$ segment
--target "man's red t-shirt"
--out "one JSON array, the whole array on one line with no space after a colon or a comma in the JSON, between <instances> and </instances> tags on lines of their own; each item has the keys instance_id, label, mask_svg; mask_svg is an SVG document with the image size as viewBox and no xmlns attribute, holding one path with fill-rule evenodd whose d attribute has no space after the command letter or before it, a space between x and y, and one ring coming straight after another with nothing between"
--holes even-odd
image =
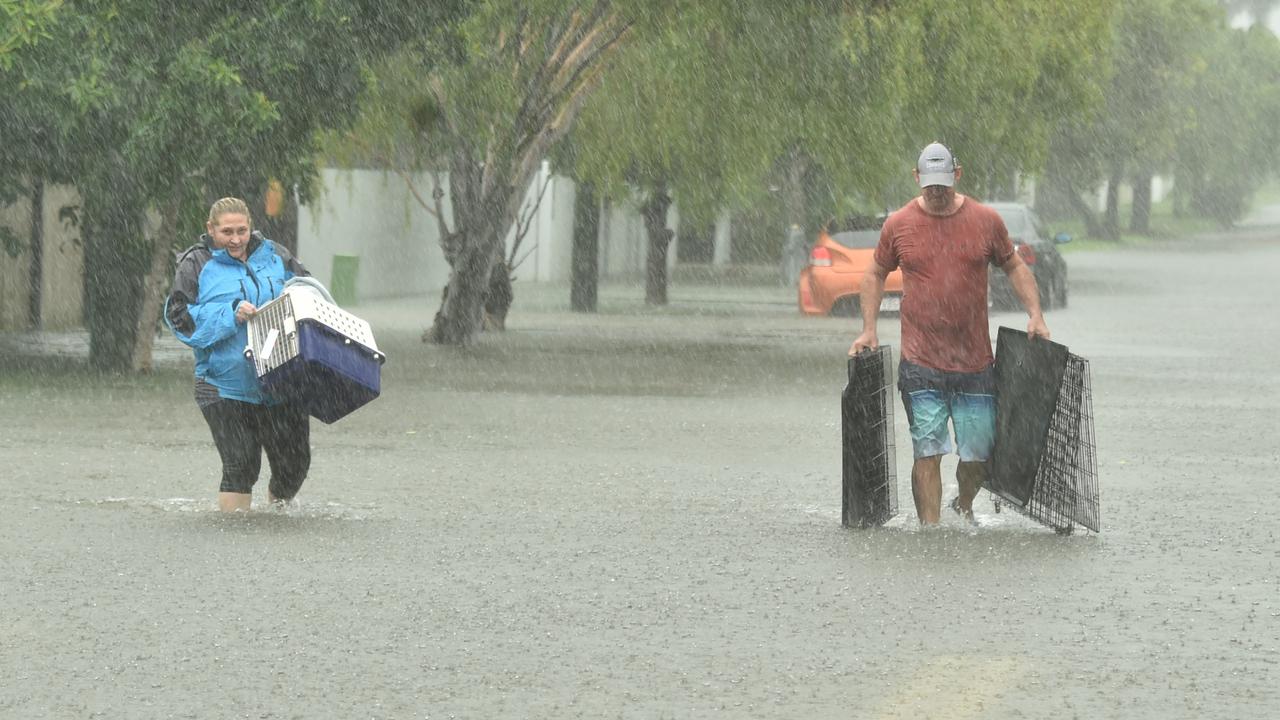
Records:
<instances>
[{"instance_id":1,"label":"man's red t-shirt","mask_svg":"<svg viewBox=\"0 0 1280 720\"><path fill-rule=\"evenodd\" d=\"M875 263L890 271L901 267L904 284L900 311L902 358L933 369L954 372L979 372L994 363L988 326L987 301L989 264L1003 265L1015 252L1004 223L996 211L965 196L959 210L948 216L929 215L914 199L886 219L875 255Z\"/></svg>"}]
</instances>

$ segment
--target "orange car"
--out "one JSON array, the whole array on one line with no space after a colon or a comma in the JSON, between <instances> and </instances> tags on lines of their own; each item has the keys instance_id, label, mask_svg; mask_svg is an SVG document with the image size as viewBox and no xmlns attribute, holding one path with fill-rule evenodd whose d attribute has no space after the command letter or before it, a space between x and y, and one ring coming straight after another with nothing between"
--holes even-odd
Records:
<instances>
[{"instance_id":1,"label":"orange car","mask_svg":"<svg viewBox=\"0 0 1280 720\"><path fill-rule=\"evenodd\" d=\"M845 224L846 229L830 233L831 228L822 230L810 252L808 265L801 270L798 285L798 302L800 310L806 315L826 315L830 314L858 316L860 312L859 295L863 275L871 265L883 222L882 218L875 220L864 219ZM881 312L895 312L899 310L903 287L902 271L894 270L886 278L884 295L881 302Z\"/></svg>"}]
</instances>

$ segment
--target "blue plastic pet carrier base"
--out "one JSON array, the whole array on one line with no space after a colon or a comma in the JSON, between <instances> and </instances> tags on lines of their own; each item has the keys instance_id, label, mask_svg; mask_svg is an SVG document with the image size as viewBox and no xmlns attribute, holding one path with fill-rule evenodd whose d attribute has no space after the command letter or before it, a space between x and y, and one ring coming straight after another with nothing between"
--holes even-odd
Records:
<instances>
[{"instance_id":1,"label":"blue plastic pet carrier base","mask_svg":"<svg viewBox=\"0 0 1280 720\"><path fill-rule=\"evenodd\" d=\"M261 308L249 319L246 358L253 362L260 386L269 398L298 405L312 416L326 423L332 423L371 401L380 394L380 370L387 357L379 351L368 323L337 306L322 286L309 278L295 278L287 284L282 295Z\"/></svg>"},{"instance_id":2,"label":"blue plastic pet carrier base","mask_svg":"<svg viewBox=\"0 0 1280 720\"><path fill-rule=\"evenodd\" d=\"M297 323L298 354L283 364L269 371L260 378L261 387L271 398L297 404L314 417L326 423L332 423L371 401L380 395L380 364L376 353L339 335L319 323L304 320Z\"/></svg>"}]
</instances>

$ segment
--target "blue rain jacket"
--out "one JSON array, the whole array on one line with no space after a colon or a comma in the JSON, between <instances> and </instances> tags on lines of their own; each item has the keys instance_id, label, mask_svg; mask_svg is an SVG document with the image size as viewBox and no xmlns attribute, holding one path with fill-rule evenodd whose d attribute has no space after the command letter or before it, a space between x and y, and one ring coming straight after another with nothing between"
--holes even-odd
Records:
<instances>
[{"instance_id":1,"label":"blue rain jacket","mask_svg":"<svg viewBox=\"0 0 1280 720\"><path fill-rule=\"evenodd\" d=\"M248 341L246 325L235 321L235 309L245 300L259 308L280 295L285 282L296 275L310 275L290 252L254 231L250 240L246 261L237 260L224 250L215 250L208 235L178 256L174 285L165 305L165 322L180 341L194 349L197 386L204 383L215 388L219 397L259 404L265 403L252 363L243 354Z\"/></svg>"}]
</instances>

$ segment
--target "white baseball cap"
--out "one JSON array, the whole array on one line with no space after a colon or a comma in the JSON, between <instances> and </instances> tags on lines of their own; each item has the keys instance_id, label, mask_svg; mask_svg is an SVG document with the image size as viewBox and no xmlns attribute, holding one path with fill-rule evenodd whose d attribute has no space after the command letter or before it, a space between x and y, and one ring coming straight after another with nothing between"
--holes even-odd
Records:
<instances>
[{"instance_id":1,"label":"white baseball cap","mask_svg":"<svg viewBox=\"0 0 1280 720\"><path fill-rule=\"evenodd\" d=\"M934 185L953 186L955 181L955 164L953 156L949 149L940 143L934 142L924 148L919 157L917 167L919 175L919 184L922 188Z\"/></svg>"}]
</instances>

